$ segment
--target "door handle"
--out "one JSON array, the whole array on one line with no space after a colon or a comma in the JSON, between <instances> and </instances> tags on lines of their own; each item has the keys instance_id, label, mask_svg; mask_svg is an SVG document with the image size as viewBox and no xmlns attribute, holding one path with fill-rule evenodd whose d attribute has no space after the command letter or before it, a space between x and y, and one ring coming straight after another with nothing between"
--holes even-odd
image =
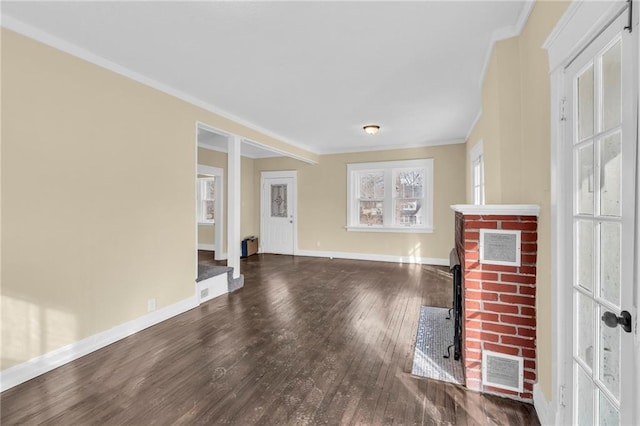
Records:
<instances>
[{"instance_id":1,"label":"door handle","mask_svg":"<svg viewBox=\"0 0 640 426\"><path fill-rule=\"evenodd\" d=\"M602 316L602 321L609 327L614 328L620 324L625 332L632 332L631 319L631 315L627 310L622 311L620 316L617 316L614 312L606 311Z\"/></svg>"}]
</instances>

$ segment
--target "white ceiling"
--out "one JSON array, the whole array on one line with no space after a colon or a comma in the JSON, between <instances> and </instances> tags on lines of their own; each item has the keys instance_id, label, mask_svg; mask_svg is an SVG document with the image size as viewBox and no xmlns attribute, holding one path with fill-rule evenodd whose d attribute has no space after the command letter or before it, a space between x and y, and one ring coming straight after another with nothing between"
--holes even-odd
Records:
<instances>
[{"instance_id":1,"label":"white ceiling","mask_svg":"<svg viewBox=\"0 0 640 426\"><path fill-rule=\"evenodd\" d=\"M226 116L316 153L327 153L463 142L480 110L481 80L493 41L517 34L528 15L531 4L519 1L337 2L11 2L2 1L3 25L73 51L89 53L129 71ZM380 124L381 130L377 136L365 135L361 128L366 123Z\"/></svg>"}]
</instances>

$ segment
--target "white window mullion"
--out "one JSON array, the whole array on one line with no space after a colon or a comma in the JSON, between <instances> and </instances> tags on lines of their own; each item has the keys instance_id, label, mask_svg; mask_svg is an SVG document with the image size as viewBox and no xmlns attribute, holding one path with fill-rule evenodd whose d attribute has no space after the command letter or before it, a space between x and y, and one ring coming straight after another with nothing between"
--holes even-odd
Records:
<instances>
[{"instance_id":1,"label":"white window mullion","mask_svg":"<svg viewBox=\"0 0 640 426\"><path fill-rule=\"evenodd\" d=\"M393 184L395 178L394 175L393 170L385 170L385 189L384 212L384 227L392 227L395 222L393 204L394 206L394 196L395 188Z\"/></svg>"}]
</instances>

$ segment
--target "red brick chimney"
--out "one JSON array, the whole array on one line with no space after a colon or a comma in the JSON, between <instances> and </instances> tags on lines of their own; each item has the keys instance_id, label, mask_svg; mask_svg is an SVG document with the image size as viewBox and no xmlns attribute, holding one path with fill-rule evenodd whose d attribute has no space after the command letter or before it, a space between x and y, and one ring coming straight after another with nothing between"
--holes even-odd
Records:
<instances>
[{"instance_id":1,"label":"red brick chimney","mask_svg":"<svg viewBox=\"0 0 640 426\"><path fill-rule=\"evenodd\" d=\"M540 206L530 205L455 205L451 207L456 213L455 245L462 269L462 356L467 388L479 391L498 394L526 401L532 401L533 385L537 380L536 357L536 302L537 225ZM487 364L483 375L483 358Z\"/></svg>"}]
</instances>

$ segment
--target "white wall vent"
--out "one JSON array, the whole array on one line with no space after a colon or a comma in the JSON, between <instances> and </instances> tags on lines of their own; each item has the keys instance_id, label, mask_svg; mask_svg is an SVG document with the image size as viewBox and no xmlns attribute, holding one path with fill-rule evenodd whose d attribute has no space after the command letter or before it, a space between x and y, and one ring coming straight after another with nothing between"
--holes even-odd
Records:
<instances>
[{"instance_id":1,"label":"white wall vent","mask_svg":"<svg viewBox=\"0 0 640 426\"><path fill-rule=\"evenodd\" d=\"M482 376L483 384L494 387L519 392L523 392L523 358L519 357L485 350L482 355Z\"/></svg>"},{"instance_id":2,"label":"white wall vent","mask_svg":"<svg viewBox=\"0 0 640 426\"><path fill-rule=\"evenodd\" d=\"M209 288L205 288L200 290L200 300L206 299L209 295Z\"/></svg>"}]
</instances>

